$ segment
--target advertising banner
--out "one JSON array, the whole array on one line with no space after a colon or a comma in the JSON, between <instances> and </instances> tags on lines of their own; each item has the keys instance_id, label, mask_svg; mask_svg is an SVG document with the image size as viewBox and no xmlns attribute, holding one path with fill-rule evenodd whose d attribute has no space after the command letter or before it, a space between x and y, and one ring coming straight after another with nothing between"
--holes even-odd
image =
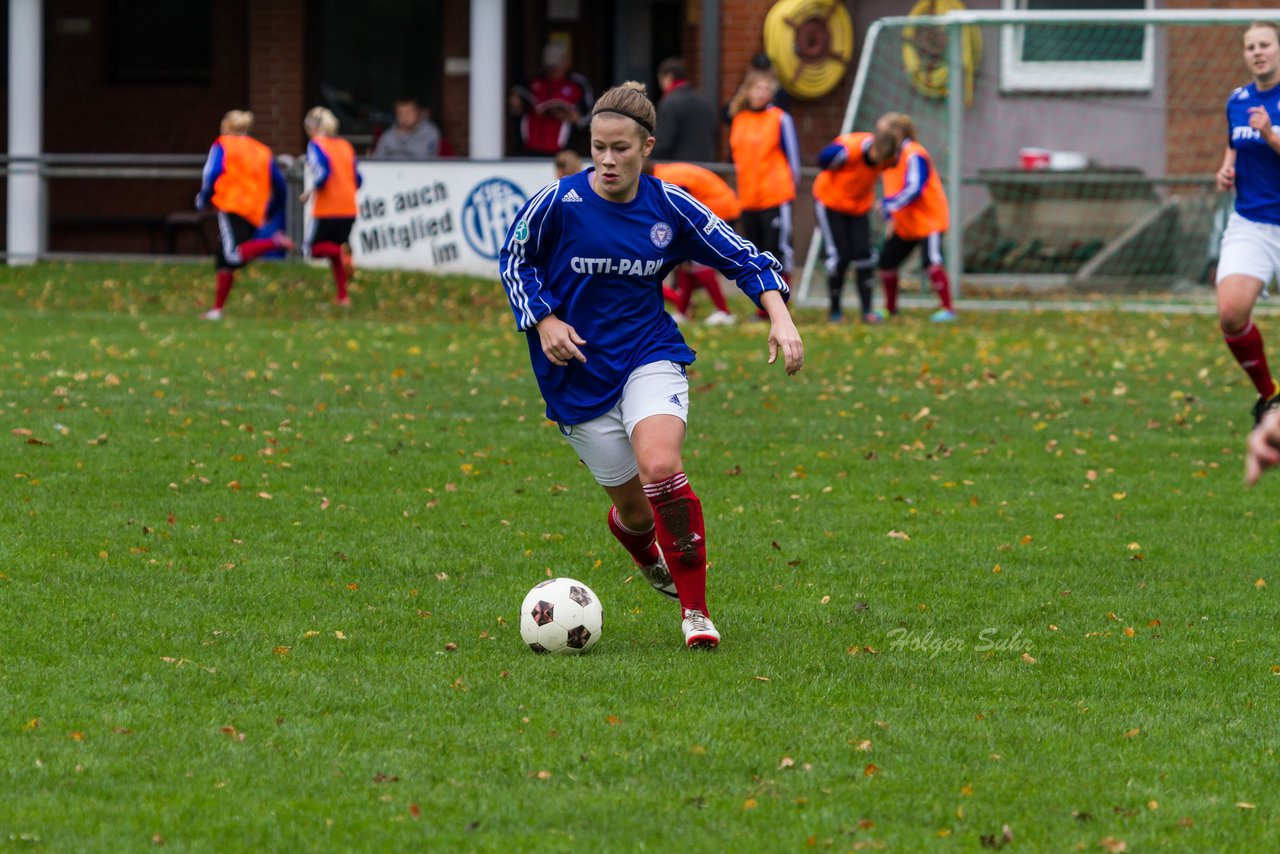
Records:
<instances>
[{"instance_id":1,"label":"advertising banner","mask_svg":"<svg viewBox=\"0 0 1280 854\"><path fill-rule=\"evenodd\" d=\"M358 167L364 181L358 193L358 215L349 240L357 267L408 269L498 277L497 260L505 234L526 201L555 178L552 161L478 161L384 162L361 160Z\"/></svg>"}]
</instances>

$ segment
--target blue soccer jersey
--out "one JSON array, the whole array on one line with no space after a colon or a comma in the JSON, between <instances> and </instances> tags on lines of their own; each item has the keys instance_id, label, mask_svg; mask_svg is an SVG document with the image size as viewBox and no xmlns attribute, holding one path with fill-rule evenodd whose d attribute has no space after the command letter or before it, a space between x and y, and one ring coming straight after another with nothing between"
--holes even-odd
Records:
<instances>
[{"instance_id":1,"label":"blue soccer jersey","mask_svg":"<svg viewBox=\"0 0 1280 854\"><path fill-rule=\"evenodd\" d=\"M1250 108L1262 107L1266 110L1274 130L1280 134L1280 86L1259 93L1255 82L1235 90L1228 100L1226 110L1229 132L1229 144L1236 152L1235 169L1236 211L1245 218L1255 222L1280 225L1280 155L1263 140L1260 132L1249 125Z\"/></svg>"},{"instance_id":2,"label":"blue soccer jersey","mask_svg":"<svg viewBox=\"0 0 1280 854\"><path fill-rule=\"evenodd\" d=\"M677 264L692 259L714 268L731 278L757 305L764 290L778 290L785 298L790 294L777 259L741 238L685 190L641 174L636 198L626 203L611 202L598 195L590 186L592 168L544 187L525 205L507 235L500 256L500 273L520 330L526 331L533 369L550 419L569 425L586 422L607 412L618 402L629 374L640 365L666 360L688 365L695 357L664 307L661 282ZM586 344L580 347L587 362L555 366L543 354L535 324L551 313L574 328Z\"/></svg>"}]
</instances>

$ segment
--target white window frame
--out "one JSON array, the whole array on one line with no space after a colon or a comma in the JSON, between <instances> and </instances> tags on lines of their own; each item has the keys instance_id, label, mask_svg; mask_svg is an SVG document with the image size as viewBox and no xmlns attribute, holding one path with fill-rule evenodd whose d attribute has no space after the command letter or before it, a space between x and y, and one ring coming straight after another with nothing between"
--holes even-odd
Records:
<instances>
[{"instance_id":1,"label":"white window frame","mask_svg":"<svg viewBox=\"0 0 1280 854\"><path fill-rule=\"evenodd\" d=\"M1145 25L1142 56L1139 61L1079 61L1045 62L1023 61L1022 56L1023 25L1006 25L1001 27L1000 88L1002 92L1068 92L1091 91L1114 92L1143 92L1153 89L1155 72L1155 27ZM1027 11L1026 0L1001 0L1001 8L1006 11ZM1155 10L1155 0L1143 0L1146 10Z\"/></svg>"}]
</instances>

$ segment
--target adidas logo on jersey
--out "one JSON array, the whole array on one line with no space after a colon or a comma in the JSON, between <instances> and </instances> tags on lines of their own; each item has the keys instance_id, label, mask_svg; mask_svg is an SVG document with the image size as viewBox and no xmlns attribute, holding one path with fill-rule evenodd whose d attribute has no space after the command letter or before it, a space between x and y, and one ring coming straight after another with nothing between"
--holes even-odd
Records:
<instances>
[{"instance_id":1,"label":"adidas logo on jersey","mask_svg":"<svg viewBox=\"0 0 1280 854\"><path fill-rule=\"evenodd\" d=\"M581 196L577 193L575 189L571 189L561 197L561 202L582 202L583 200Z\"/></svg>"}]
</instances>

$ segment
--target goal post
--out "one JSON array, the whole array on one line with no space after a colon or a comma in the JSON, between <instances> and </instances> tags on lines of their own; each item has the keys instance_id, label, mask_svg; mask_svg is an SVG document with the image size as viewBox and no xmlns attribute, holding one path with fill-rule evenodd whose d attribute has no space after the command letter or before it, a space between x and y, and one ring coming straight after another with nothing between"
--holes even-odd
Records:
<instances>
[{"instance_id":1,"label":"goal post","mask_svg":"<svg viewBox=\"0 0 1280 854\"><path fill-rule=\"evenodd\" d=\"M1161 290L1210 283L1216 244L1231 198L1216 191L1213 179L1226 146L1225 103L1233 89L1251 81L1242 57L1242 31L1255 20L1280 19L1280 12L1264 9L1218 10L1034 11L1037 0L1002 0L1007 5L1031 5L1034 10L970 11L879 19L867 30L840 131L871 130L879 116L891 111L909 114L943 181L952 211L945 247L947 267L958 292L966 283L1033 290L1050 287L1097 291ZM821 231L814 231L796 293L803 305L823 304L827 289ZM873 231L882 228L879 216L872 212ZM1139 8L1153 0L1132 0Z\"/></svg>"}]
</instances>

